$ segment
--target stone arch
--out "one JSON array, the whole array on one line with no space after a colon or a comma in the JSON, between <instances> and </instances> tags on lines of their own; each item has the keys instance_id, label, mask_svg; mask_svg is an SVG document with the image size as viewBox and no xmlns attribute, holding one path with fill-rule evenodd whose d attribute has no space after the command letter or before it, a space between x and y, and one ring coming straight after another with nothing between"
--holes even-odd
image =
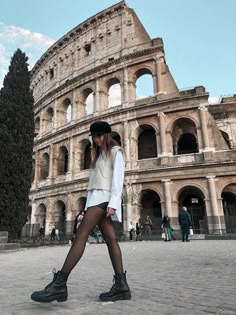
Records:
<instances>
[{"instance_id":1,"label":"stone arch","mask_svg":"<svg viewBox=\"0 0 236 315\"><path fill-rule=\"evenodd\" d=\"M141 214L140 212L141 221L143 222L146 216L149 215L151 218L155 229L157 229L161 226L162 214L161 201L160 196L155 190L149 189L143 189L140 194L139 201L140 199L141 209Z\"/></svg>"},{"instance_id":2,"label":"stone arch","mask_svg":"<svg viewBox=\"0 0 236 315\"><path fill-rule=\"evenodd\" d=\"M236 183L232 183L224 187L224 188L221 194L223 210L224 214L226 228L226 232L229 233L236 233Z\"/></svg>"},{"instance_id":3,"label":"stone arch","mask_svg":"<svg viewBox=\"0 0 236 315\"><path fill-rule=\"evenodd\" d=\"M81 141L81 155L79 159L80 159L80 169L83 170L89 169L91 164L91 142L87 139L85 139Z\"/></svg>"},{"instance_id":4,"label":"stone arch","mask_svg":"<svg viewBox=\"0 0 236 315\"><path fill-rule=\"evenodd\" d=\"M69 168L69 154L68 150L66 146L61 146L59 149L57 163L57 175L64 175L68 172Z\"/></svg>"},{"instance_id":5,"label":"stone arch","mask_svg":"<svg viewBox=\"0 0 236 315\"><path fill-rule=\"evenodd\" d=\"M72 118L73 106L71 99L67 97L67 98L64 99L61 104L58 111L58 120L59 126L62 126L66 124L71 122Z\"/></svg>"},{"instance_id":6,"label":"stone arch","mask_svg":"<svg viewBox=\"0 0 236 315\"><path fill-rule=\"evenodd\" d=\"M154 87L153 74L151 69L142 67L143 68L138 69L134 74L134 79L136 90L136 99L149 97L154 95ZM152 85L152 89L150 86L148 85ZM145 89L142 87L145 86Z\"/></svg>"},{"instance_id":7,"label":"stone arch","mask_svg":"<svg viewBox=\"0 0 236 315\"><path fill-rule=\"evenodd\" d=\"M172 125L171 135L172 135L173 150L173 154L176 155L182 154L197 153L199 150L198 146L197 129L196 125L192 119L187 118L183 117L185 118L178 118Z\"/></svg>"},{"instance_id":8,"label":"stone arch","mask_svg":"<svg viewBox=\"0 0 236 315\"><path fill-rule=\"evenodd\" d=\"M183 206L187 207L189 213L191 217L191 223L195 233L199 233L204 234L208 232L208 226L205 201L205 196L202 190L195 186L191 185L188 185L183 187L178 191L178 195L179 211Z\"/></svg>"},{"instance_id":9,"label":"stone arch","mask_svg":"<svg viewBox=\"0 0 236 315\"><path fill-rule=\"evenodd\" d=\"M40 174L39 179L42 180L46 180L49 175L49 166L50 160L49 155L46 151L42 156L40 160Z\"/></svg>"},{"instance_id":10,"label":"stone arch","mask_svg":"<svg viewBox=\"0 0 236 315\"><path fill-rule=\"evenodd\" d=\"M47 132L48 132L52 130L54 126L54 111L52 107L48 107L45 112L44 115L44 131Z\"/></svg>"},{"instance_id":11,"label":"stone arch","mask_svg":"<svg viewBox=\"0 0 236 315\"><path fill-rule=\"evenodd\" d=\"M34 126L35 124L34 136L37 136L39 134L40 130L40 117L37 117L35 120Z\"/></svg>"},{"instance_id":12,"label":"stone arch","mask_svg":"<svg viewBox=\"0 0 236 315\"><path fill-rule=\"evenodd\" d=\"M108 102L108 107L113 107L121 104L122 103L121 92L121 84L119 79L115 77L110 79L109 79L106 84L107 88Z\"/></svg>"},{"instance_id":13,"label":"stone arch","mask_svg":"<svg viewBox=\"0 0 236 315\"><path fill-rule=\"evenodd\" d=\"M157 157L157 150L156 135L156 131L151 125L147 124L144 124L139 126L139 130L138 143L137 142L138 148L138 158L139 160L144 159L153 158Z\"/></svg>"}]
</instances>

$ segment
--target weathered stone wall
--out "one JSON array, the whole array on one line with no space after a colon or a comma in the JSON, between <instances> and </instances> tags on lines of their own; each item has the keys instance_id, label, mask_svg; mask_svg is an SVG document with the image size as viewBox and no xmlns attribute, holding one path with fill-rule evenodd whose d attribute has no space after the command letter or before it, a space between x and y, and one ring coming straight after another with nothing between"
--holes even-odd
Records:
<instances>
[{"instance_id":1,"label":"weathered stone wall","mask_svg":"<svg viewBox=\"0 0 236 315\"><path fill-rule=\"evenodd\" d=\"M198 232L221 232L226 230L222 200L222 192L235 192L236 176L236 133L234 113L229 111L227 119L218 115L225 112L223 104L216 108L208 105L208 94L202 86L180 92L166 64L162 38L151 39L132 9L128 8L124 1L95 15L76 27L59 40L45 53L32 70L32 86L35 99L35 110L36 132L34 151L35 168L31 192L31 209L30 220L32 224L45 225L47 234L54 225L72 221L80 209L82 202L86 195L89 172L84 162L90 141L88 129L91 123L98 119L105 120L111 124L114 136L119 138L126 157L126 167L123 203L123 227L126 232L129 220L135 222L149 213L154 221L154 228L160 229L161 216L166 212L170 216L173 226L178 227L177 218L179 209L183 204L190 203L190 210ZM140 99L136 97L137 81L143 74L149 74L152 78L153 96ZM119 85L120 91L120 104L112 106L109 99L111 87ZM228 133L231 147L228 146L225 137L219 129ZM71 233L71 228L68 224L64 224L64 233ZM92 101L88 102L90 96Z\"/></svg>"}]
</instances>

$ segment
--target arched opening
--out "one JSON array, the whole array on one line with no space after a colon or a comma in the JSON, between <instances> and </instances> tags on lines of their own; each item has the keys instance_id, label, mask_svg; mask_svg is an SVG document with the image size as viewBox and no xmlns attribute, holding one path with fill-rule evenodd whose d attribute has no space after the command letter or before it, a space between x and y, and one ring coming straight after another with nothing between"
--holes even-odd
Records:
<instances>
[{"instance_id":1,"label":"arched opening","mask_svg":"<svg viewBox=\"0 0 236 315\"><path fill-rule=\"evenodd\" d=\"M140 133L138 139L138 160L152 158L157 157L157 153L156 134L154 128L148 125L143 125L141 126L140 127Z\"/></svg>"},{"instance_id":2,"label":"arched opening","mask_svg":"<svg viewBox=\"0 0 236 315\"><path fill-rule=\"evenodd\" d=\"M46 132L51 130L52 129L54 125L53 122L54 112L52 107L50 107L46 110L45 117L45 130Z\"/></svg>"},{"instance_id":3,"label":"arched opening","mask_svg":"<svg viewBox=\"0 0 236 315\"><path fill-rule=\"evenodd\" d=\"M54 208L54 216L53 218L55 222L55 228L59 230L59 235L60 239L63 239L65 237L66 233L66 207L64 202L60 200L59 200L55 203Z\"/></svg>"},{"instance_id":4,"label":"arched opening","mask_svg":"<svg viewBox=\"0 0 236 315\"><path fill-rule=\"evenodd\" d=\"M70 123L72 119L72 104L70 103L67 108L66 113L67 123Z\"/></svg>"},{"instance_id":5,"label":"arched opening","mask_svg":"<svg viewBox=\"0 0 236 315\"><path fill-rule=\"evenodd\" d=\"M183 206L187 207L187 209L190 215L191 219L191 224L194 230L194 233L200 234L204 234L208 232L208 225L206 213L205 208L204 194L197 188L193 187L187 187L183 189L182 190L179 196L179 200L180 210Z\"/></svg>"},{"instance_id":6,"label":"arched opening","mask_svg":"<svg viewBox=\"0 0 236 315\"><path fill-rule=\"evenodd\" d=\"M72 104L71 100L68 98L66 98L62 103L61 107L58 112L58 117L59 125L61 126L71 122L72 118L73 105Z\"/></svg>"},{"instance_id":7,"label":"arched opening","mask_svg":"<svg viewBox=\"0 0 236 315\"><path fill-rule=\"evenodd\" d=\"M226 232L229 233L236 233L236 184L231 184L224 189L221 196L222 197L222 201L224 213L225 222L226 226Z\"/></svg>"},{"instance_id":8,"label":"arched opening","mask_svg":"<svg viewBox=\"0 0 236 315\"><path fill-rule=\"evenodd\" d=\"M111 134L111 136L117 143L118 144L121 146L121 139L120 135L116 132L113 131Z\"/></svg>"},{"instance_id":9,"label":"arched opening","mask_svg":"<svg viewBox=\"0 0 236 315\"><path fill-rule=\"evenodd\" d=\"M118 79L114 78L108 81L108 107L112 107L117 106L121 104L121 87L120 82Z\"/></svg>"},{"instance_id":10,"label":"arched opening","mask_svg":"<svg viewBox=\"0 0 236 315\"><path fill-rule=\"evenodd\" d=\"M147 189L148 190L143 190L141 193L141 206L142 204L141 213L141 221L143 222L146 216L149 215L153 223L153 228L156 230L160 230L161 223L162 217L162 213L160 197L159 196L155 191Z\"/></svg>"},{"instance_id":11,"label":"arched opening","mask_svg":"<svg viewBox=\"0 0 236 315\"><path fill-rule=\"evenodd\" d=\"M89 115L94 113L94 94L92 90L88 88L83 91L84 103L85 111L85 115Z\"/></svg>"},{"instance_id":12,"label":"arched opening","mask_svg":"<svg viewBox=\"0 0 236 315\"><path fill-rule=\"evenodd\" d=\"M57 163L58 171L57 169L57 174L60 175L64 175L68 172L69 156L67 148L64 146L63 146L59 148L59 155Z\"/></svg>"},{"instance_id":13,"label":"arched opening","mask_svg":"<svg viewBox=\"0 0 236 315\"><path fill-rule=\"evenodd\" d=\"M83 169L86 170L84 169L89 169L91 164L91 143L88 143L85 148L84 153Z\"/></svg>"},{"instance_id":14,"label":"arched opening","mask_svg":"<svg viewBox=\"0 0 236 315\"><path fill-rule=\"evenodd\" d=\"M135 73L136 83L136 99L139 99L149 97L154 95L154 87L152 73L149 69L142 68L144 69L140 69Z\"/></svg>"},{"instance_id":15,"label":"arched opening","mask_svg":"<svg viewBox=\"0 0 236 315\"><path fill-rule=\"evenodd\" d=\"M174 155L185 154L196 153L200 150L198 148L197 133L197 129L194 122L190 119L186 118L180 118L173 124L172 133L173 147L173 151Z\"/></svg>"},{"instance_id":16,"label":"arched opening","mask_svg":"<svg viewBox=\"0 0 236 315\"><path fill-rule=\"evenodd\" d=\"M38 116L35 120L35 127L34 136L37 136L39 134L40 128L40 119Z\"/></svg>"},{"instance_id":17,"label":"arched opening","mask_svg":"<svg viewBox=\"0 0 236 315\"><path fill-rule=\"evenodd\" d=\"M44 153L41 159L40 168L40 180L42 180L47 179L47 178L49 175L49 157L48 153Z\"/></svg>"},{"instance_id":18,"label":"arched opening","mask_svg":"<svg viewBox=\"0 0 236 315\"><path fill-rule=\"evenodd\" d=\"M231 143L230 142L228 133L227 133L222 130L220 130L221 133L229 149L231 149Z\"/></svg>"},{"instance_id":19,"label":"arched opening","mask_svg":"<svg viewBox=\"0 0 236 315\"><path fill-rule=\"evenodd\" d=\"M179 155L181 154L196 153L198 152L198 148L196 138L193 134L186 133L181 135L179 141L178 139L177 148L177 154Z\"/></svg>"}]
</instances>

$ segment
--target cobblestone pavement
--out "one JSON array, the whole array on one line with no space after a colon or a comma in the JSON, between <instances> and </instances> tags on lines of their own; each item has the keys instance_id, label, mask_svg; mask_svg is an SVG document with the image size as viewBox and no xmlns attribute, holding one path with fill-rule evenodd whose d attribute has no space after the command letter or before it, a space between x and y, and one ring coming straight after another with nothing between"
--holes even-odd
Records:
<instances>
[{"instance_id":1,"label":"cobblestone pavement","mask_svg":"<svg viewBox=\"0 0 236 315\"><path fill-rule=\"evenodd\" d=\"M105 244L92 244L88 245L81 261L73 271L68 281L69 297L68 301L63 303L54 302L49 304L42 304L31 301L30 296L31 292L37 289L42 289L52 278L51 271L53 267L60 269L66 255L69 249L69 245L54 247L45 247L28 249L0 254L0 315L40 315L44 314L55 315L59 314L63 315L72 314L95 315L132 314L196 315L217 314L232 315L236 314L236 241L230 240L211 241L195 240L188 243L183 243L179 241L165 242L157 241L135 242L126 242L120 243L129 285L132 291L132 300L103 303L98 301L98 294L111 287L113 273Z\"/></svg>"}]
</instances>

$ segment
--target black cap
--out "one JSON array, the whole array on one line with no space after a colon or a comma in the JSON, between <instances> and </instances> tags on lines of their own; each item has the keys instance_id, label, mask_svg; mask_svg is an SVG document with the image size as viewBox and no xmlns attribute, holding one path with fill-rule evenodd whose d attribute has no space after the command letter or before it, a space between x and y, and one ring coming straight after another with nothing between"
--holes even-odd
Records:
<instances>
[{"instance_id":1,"label":"black cap","mask_svg":"<svg viewBox=\"0 0 236 315\"><path fill-rule=\"evenodd\" d=\"M103 121L96 121L98 122L94 122L90 127L91 136L96 135L101 135L109 133L111 133L111 128L109 124L107 122Z\"/></svg>"}]
</instances>

